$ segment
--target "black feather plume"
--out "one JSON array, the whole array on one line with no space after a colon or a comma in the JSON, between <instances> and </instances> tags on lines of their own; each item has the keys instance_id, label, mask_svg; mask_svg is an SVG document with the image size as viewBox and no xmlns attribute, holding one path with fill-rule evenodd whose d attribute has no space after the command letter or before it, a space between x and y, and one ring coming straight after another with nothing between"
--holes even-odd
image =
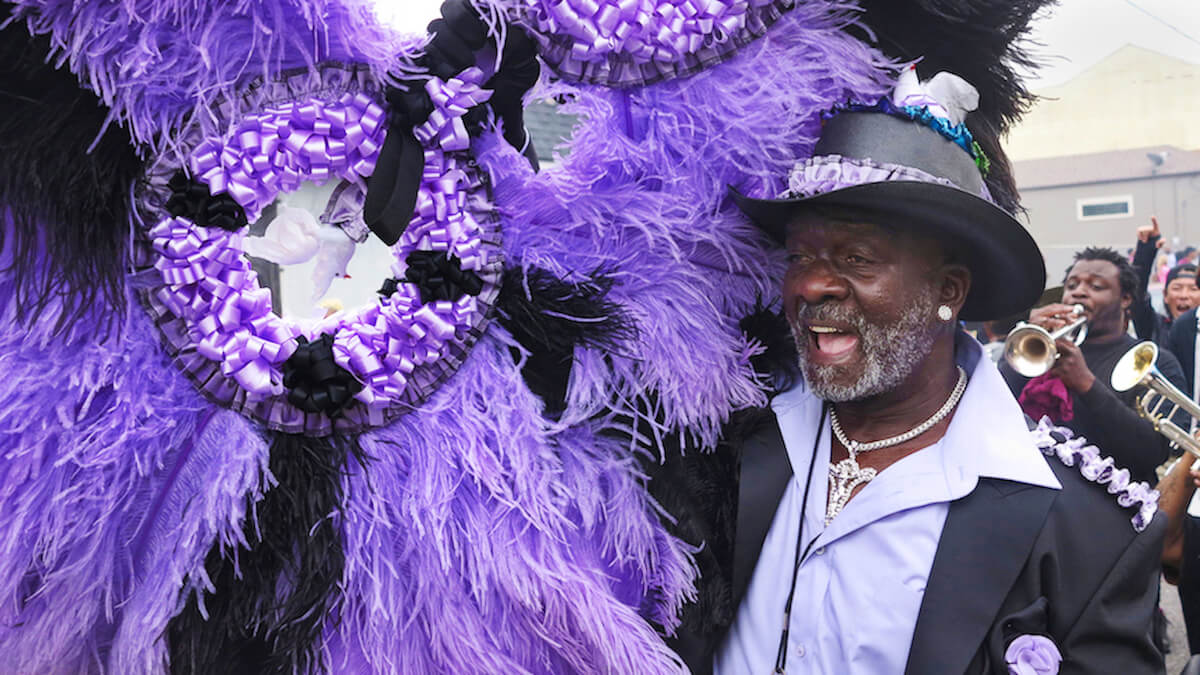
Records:
<instances>
[{"instance_id":1,"label":"black feather plume","mask_svg":"<svg viewBox=\"0 0 1200 675\"><path fill-rule=\"evenodd\" d=\"M64 305L59 327L99 302L117 308L124 307L123 276L131 230L131 187L142 171L142 164L125 129L108 123L109 110L67 70L49 64L50 44L47 37L31 37L22 22L15 22L0 30L0 207L8 210L12 225L0 227L0 249L5 251L9 271L16 277L15 306L19 319L35 316L60 299ZM0 2L0 26L11 16L10 5Z\"/></svg>"},{"instance_id":2,"label":"black feather plume","mask_svg":"<svg viewBox=\"0 0 1200 675\"><path fill-rule=\"evenodd\" d=\"M635 424L638 465L645 477L648 492L661 509L660 522L672 535L697 548L694 559L700 573L695 600L683 606L677 637L666 637L667 643L690 663L711 662L712 653L697 654L696 650L717 645L717 637L732 623L736 610L732 589L733 559L737 512L739 457L736 449L722 443L714 452L703 452L686 436L678 434L656 435L652 426L663 424L655 396L639 405L637 423L625 415L606 433L628 443L635 438L619 430L622 425ZM663 438L661 451L642 441L657 436ZM681 636L703 637L699 640L683 640Z\"/></svg>"},{"instance_id":3,"label":"black feather plume","mask_svg":"<svg viewBox=\"0 0 1200 675\"><path fill-rule=\"evenodd\" d=\"M874 34L877 46L890 57L906 60L923 58L918 68L923 79L943 70L959 75L975 86L980 94L979 109L968 116L968 127L992 163L986 182L998 204L1011 212L1019 208L1018 195L1010 166L1000 146L1000 139L1019 116L1028 110L1034 99L1022 81L1020 71L1033 71L1037 64L1021 44L1032 19L1040 10L1053 4L1053 0L860 0L864 13L862 21Z\"/></svg>"},{"instance_id":4,"label":"black feather plume","mask_svg":"<svg viewBox=\"0 0 1200 675\"><path fill-rule=\"evenodd\" d=\"M616 352L626 343L636 337L636 330L626 310L606 297L613 284L612 278L596 272L580 283L563 281L544 269L509 268L505 271L497 304L498 320L529 353L521 373L529 388L544 401L546 414L552 417L564 410L571 365L576 345Z\"/></svg>"},{"instance_id":5,"label":"black feather plume","mask_svg":"<svg viewBox=\"0 0 1200 675\"><path fill-rule=\"evenodd\" d=\"M172 674L205 675L210 673L281 674L324 672L319 646L322 630L332 617L332 603L344 569L344 554L335 519L342 500L342 477L348 455L365 462L355 440L278 434L271 447L269 467L278 482L251 511L257 513L257 526L248 523L245 532L250 551L221 551L217 546L209 553L205 566L216 590L204 600L210 618L203 619L193 596L181 614L172 619L168 627Z\"/></svg>"},{"instance_id":6,"label":"black feather plume","mask_svg":"<svg viewBox=\"0 0 1200 675\"><path fill-rule=\"evenodd\" d=\"M791 388L799 376L798 355L792 333L786 319L782 314L763 305L760 298L753 312L740 320L739 327L746 337L762 346L762 351L751 358L751 366L763 381L770 383L772 391L785 391Z\"/></svg>"}]
</instances>

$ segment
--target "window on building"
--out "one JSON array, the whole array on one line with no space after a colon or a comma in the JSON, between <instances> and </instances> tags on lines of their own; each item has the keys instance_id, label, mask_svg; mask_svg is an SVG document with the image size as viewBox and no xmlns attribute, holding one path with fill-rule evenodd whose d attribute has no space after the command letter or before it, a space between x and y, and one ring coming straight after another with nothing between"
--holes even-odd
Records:
<instances>
[{"instance_id":1,"label":"window on building","mask_svg":"<svg viewBox=\"0 0 1200 675\"><path fill-rule=\"evenodd\" d=\"M1120 195L1104 197L1081 199L1077 199L1077 216L1080 221L1119 218L1127 218L1132 216L1134 212L1133 199L1131 195Z\"/></svg>"}]
</instances>

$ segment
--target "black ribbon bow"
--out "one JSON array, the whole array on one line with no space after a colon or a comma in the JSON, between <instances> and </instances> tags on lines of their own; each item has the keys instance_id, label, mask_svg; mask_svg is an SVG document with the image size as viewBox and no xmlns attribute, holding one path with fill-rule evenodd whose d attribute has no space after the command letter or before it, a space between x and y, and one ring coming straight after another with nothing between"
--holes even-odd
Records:
<instances>
[{"instance_id":1,"label":"black ribbon bow","mask_svg":"<svg viewBox=\"0 0 1200 675\"><path fill-rule=\"evenodd\" d=\"M381 149L373 174L368 180L368 188L364 203L363 218L368 227L388 246L394 245L406 229L413 213L424 165L423 149L413 133L414 129L424 123L433 110L433 105L420 82L410 81L407 90L389 86L386 95L390 107L388 132Z\"/></svg>"},{"instance_id":2,"label":"black ribbon bow","mask_svg":"<svg viewBox=\"0 0 1200 675\"><path fill-rule=\"evenodd\" d=\"M313 413L323 412L331 418L338 418L363 386L354 376L335 362L333 356L333 337L327 333L311 343L303 336L298 337L299 346L283 365L284 378L283 383L288 390L288 401L299 409Z\"/></svg>"},{"instance_id":3,"label":"black ribbon bow","mask_svg":"<svg viewBox=\"0 0 1200 675\"><path fill-rule=\"evenodd\" d=\"M405 279L419 288L422 304L427 304L439 300L456 300L465 294L476 296L483 290L483 280L473 270L463 270L459 259L445 251L434 251L418 250L410 253L406 259L407 267Z\"/></svg>"},{"instance_id":4,"label":"black ribbon bow","mask_svg":"<svg viewBox=\"0 0 1200 675\"><path fill-rule=\"evenodd\" d=\"M229 231L236 231L247 225L247 219L243 208L228 194L212 195L207 185L188 177L182 170L175 173L168 183L171 194L166 203L166 210L174 216L186 218L197 225L205 227L216 227Z\"/></svg>"}]
</instances>

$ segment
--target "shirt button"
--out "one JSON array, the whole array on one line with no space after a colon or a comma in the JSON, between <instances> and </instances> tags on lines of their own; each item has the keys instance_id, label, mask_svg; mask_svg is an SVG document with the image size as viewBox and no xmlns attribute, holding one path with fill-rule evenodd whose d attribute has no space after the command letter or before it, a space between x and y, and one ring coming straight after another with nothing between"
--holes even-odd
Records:
<instances>
[{"instance_id":1,"label":"shirt button","mask_svg":"<svg viewBox=\"0 0 1200 675\"><path fill-rule=\"evenodd\" d=\"M820 547L814 552L818 555L823 555L825 552L825 547Z\"/></svg>"},{"instance_id":2,"label":"shirt button","mask_svg":"<svg viewBox=\"0 0 1200 675\"><path fill-rule=\"evenodd\" d=\"M795 653L798 658L804 658L806 654L805 646L801 645L798 645L795 650Z\"/></svg>"}]
</instances>

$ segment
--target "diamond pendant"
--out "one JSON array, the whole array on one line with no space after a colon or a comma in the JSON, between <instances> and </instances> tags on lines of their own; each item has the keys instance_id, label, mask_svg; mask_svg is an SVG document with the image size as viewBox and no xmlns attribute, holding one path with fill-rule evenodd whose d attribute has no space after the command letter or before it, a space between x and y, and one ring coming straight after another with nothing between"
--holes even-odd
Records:
<instances>
[{"instance_id":1,"label":"diamond pendant","mask_svg":"<svg viewBox=\"0 0 1200 675\"><path fill-rule=\"evenodd\" d=\"M858 486L869 482L876 477L877 471L873 468L861 468L856 460L856 454L853 448L848 448L849 456L829 468L829 494L825 521L826 527L839 514L849 500L854 489Z\"/></svg>"}]
</instances>

